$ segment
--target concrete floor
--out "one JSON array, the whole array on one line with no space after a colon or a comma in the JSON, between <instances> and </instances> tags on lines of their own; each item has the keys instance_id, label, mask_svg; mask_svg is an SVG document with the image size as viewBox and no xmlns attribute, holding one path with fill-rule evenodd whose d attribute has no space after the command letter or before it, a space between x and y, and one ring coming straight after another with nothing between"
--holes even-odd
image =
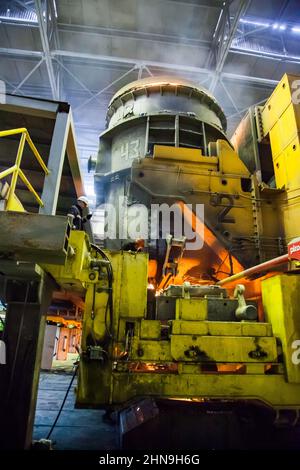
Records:
<instances>
[{"instance_id":1,"label":"concrete floor","mask_svg":"<svg viewBox=\"0 0 300 470\"><path fill-rule=\"evenodd\" d=\"M258 418L253 410L238 418L234 409L223 410L221 414L217 408L211 411L200 408L195 404L181 410L184 404L180 402L167 402L160 410L159 420L155 419L135 429L125 436L123 443L125 449L143 449L147 448L153 450L161 448L172 449L184 448L211 449L286 449L300 450L300 428L286 430L272 428L265 419ZM98 410L74 409L76 380L75 379L59 419L51 437L55 450L111 450L118 449L118 435L116 426L102 421L104 411ZM56 417L72 377L72 363L65 364L67 372L60 367L49 372L41 372L33 439L38 440L46 437ZM178 429L182 429L180 434L189 436L186 441L178 439ZM198 430L190 435L191 427Z\"/></svg>"},{"instance_id":2,"label":"concrete floor","mask_svg":"<svg viewBox=\"0 0 300 470\"><path fill-rule=\"evenodd\" d=\"M77 384L75 379L59 419L52 433L51 439L54 443L54 448L58 450L111 450L117 448L117 435L116 426L104 423L102 417L104 412L101 410L83 410L74 408L75 398L74 388ZM71 379L72 375L63 371L55 371L51 372L41 372L36 413L33 439L38 440L46 437L56 417Z\"/></svg>"}]
</instances>

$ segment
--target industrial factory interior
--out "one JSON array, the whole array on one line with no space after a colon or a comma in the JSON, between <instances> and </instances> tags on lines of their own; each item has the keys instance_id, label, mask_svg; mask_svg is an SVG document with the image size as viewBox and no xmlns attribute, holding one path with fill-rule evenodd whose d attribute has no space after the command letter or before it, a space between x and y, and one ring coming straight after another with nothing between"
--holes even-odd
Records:
<instances>
[{"instance_id":1,"label":"industrial factory interior","mask_svg":"<svg viewBox=\"0 0 300 470\"><path fill-rule=\"evenodd\" d=\"M100 464L119 468L136 468L134 464L199 464L207 451L300 451L300 0L0 0L0 463L3 453L50 456L89 451Z\"/></svg>"}]
</instances>

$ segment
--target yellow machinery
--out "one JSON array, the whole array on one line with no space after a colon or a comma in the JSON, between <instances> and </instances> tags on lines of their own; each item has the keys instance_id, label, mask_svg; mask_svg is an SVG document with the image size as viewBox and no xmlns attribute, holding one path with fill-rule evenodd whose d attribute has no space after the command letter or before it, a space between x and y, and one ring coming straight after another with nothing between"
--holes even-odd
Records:
<instances>
[{"instance_id":1,"label":"yellow machinery","mask_svg":"<svg viewBox=\"0 0 300 470\"><path fill-rule=\"evenodd\" d=\"M299 345L300 333L299 303L300 291L299 260L287 262L286 247L300 233L299 126L298 108L292 102L292 77L285 75L263 108L252 109L255 133L251 134L250 144L256 147L256 157L249 149L245 157L241 134L249 137L248 114L235 133L234 140L243 157L243 162L225 137L209 142L204 150L165 145L154 145L152 154L130 163L131 181L134 185L157 201L159 192L162 202L169 194L182 211L186 202L201 202L205 204L204 248L197 253L184 253L169 274L159 272L159 262L150 248L109 250L90 245L85 232L71 232L70 243L73 249L64 266L57 267L49 265L45 268L64 289L73 288L85 295L85 307L82 348L76 406L122 409L135 399L147 397L204 401L217 399L258 401L277 411L277 418L295 425L299 419L300 399ZM259 279L244 278L237 283L230 276L258 263L280 256L279 260L262 266ZM177 196L175 188L184 188L185 198ZM100 178L99 167L95 179L105 187L106 181ZM280 273L266 274L273 265Z\"/></svg>"},{"instance_id":2,"label":"yellow machinery","mask_svg":"<svg viewBox=\"0 0 300 470\"><path fill-rule=\"evenodd\" d=\"M298 416L300 391L299 365L292 362L294 340L299 338L300 326L297 314L300 278L295 274L282 274L262 281L265 322L247 321L217 321L209 320L212 304L224 304L236 301L227 297L225 289L206 288L207 294L200 297L193 296L192 287L182 288L182 295L176 296L174 302L175 316L172 321L147 320L147 276L148 256L142 253L123 252L119 253L103 252L90 248L84 232L71 232L70 243L76 250L76 255L68 259L66 266L58 268L48 266L47 269L64 288L79 281L86 290L86 301L77 403L81 406L125 405L132 398L145 396L200 399L213 398L228 398L260 400L278 410L295 409L294 421ZM108 263L105 254L110 260L114 279L109 287L109 277L106 273ZM110 302L110 289L112 289L112 306Z\"/></svg>"},{"instance_id":3,"label":"yellow machinery","mask_svg":"<svg viewBox=\"0 0 300 470\"><path fill-rule=\"evenodd\" d=\"M121 410L140 400L133 408L134 422L140 423L146 420L145 399L170 399L203 402L232 400L262 403L277 413L277 421L297 424L300 410L300 325L299 312L300 292L299 257L300 243L296 240L300 233L299 111L293 100L293 77L285 75L264 106L251 109L239 126L230 143L225 135L226 119L219 105L206 91L182 80L176 81L159 77L139 81L125 87L113 97L108 110L108 129L101 137L95 177L97 203L115 203L120 196L126 195L126 205L162 203L174 204L184 219L189 204L189 223L194 228L198 219L192 205L204 203L204 247L197 250L184 250L185 241L168 238L136 240L126 236L104 240L104 247L91 243L86 232L71 231L64 249L65 262L45 261L39 265L56 280L63 291L74 291L85 300L82 346L76 402L78 407L95 407ZM125 219L117 213L119 234L124 229ZM291 244L290 257L285 253ZM154 403L151 415L156 415Z\"/></svg>"}]
</instances>

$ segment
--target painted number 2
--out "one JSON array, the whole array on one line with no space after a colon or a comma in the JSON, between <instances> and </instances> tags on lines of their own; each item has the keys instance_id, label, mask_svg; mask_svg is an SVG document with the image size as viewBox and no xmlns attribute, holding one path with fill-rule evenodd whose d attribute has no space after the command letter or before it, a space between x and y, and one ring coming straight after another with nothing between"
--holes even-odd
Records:
<instances>
[{"instance_id":1,"label":"painted number 2","mask_svg":"<svg viewBox=\"0 0 300 470\"><path fill-rule=\"evenodd\" d=\"M234 201L232 195L219 193L212 196L210 201L211 205L216 207L221 205L224 206L220 211L217 216L217 219L219 224L224 223L235 223L235 221L234 217L228 215L229 211L231 210L234 205Z\"/></svg>"}]
</instances>

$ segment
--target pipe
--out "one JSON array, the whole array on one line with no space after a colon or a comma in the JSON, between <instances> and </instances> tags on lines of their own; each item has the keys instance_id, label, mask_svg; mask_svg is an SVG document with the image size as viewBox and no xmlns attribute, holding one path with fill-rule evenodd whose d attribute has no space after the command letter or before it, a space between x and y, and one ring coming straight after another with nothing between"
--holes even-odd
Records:
<instances>
[{"instance_id":1,"label":"pipe","mask_svg":"<svg viewBox=\"0 0 300 470\"><path fill-rule=\"evenodd\" d=\"M289 261L289 256L290 255L286 254L267 261L260 264L247 269L233 275L227 278L221 280L217 282L217 285L223 285L240 279L251 275L265 271L271 268L287 262Z\"/></svg>"}]
</instances>

